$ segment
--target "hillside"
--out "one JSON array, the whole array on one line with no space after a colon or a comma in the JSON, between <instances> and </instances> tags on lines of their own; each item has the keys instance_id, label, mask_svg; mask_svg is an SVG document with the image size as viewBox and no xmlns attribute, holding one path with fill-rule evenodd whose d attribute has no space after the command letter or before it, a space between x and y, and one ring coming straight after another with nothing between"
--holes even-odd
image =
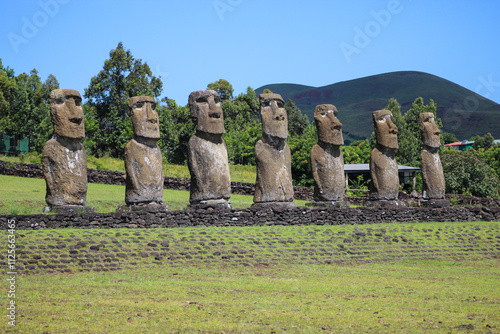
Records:
<instances>
[{"instance_id":1,"label":"hillside","mask_svg":"<svg viewBox=\"0 0 500 334\"><path fill-rule=\"evenodd\" d=\"M281 95L285 100L291 98L301 110L312 122L315 105L329 103L335 104L339 111L339 118L344 126L344 137L347 143L354 140L366 138L370 136L373 130L371 115L372 111L384 108L391 97L395 97L402 106L402 113L406 112L417 97L423 97L426 104L431 98L438 104L438 115L443 121L443 131L453 133L460 139L465 139L477 134L482 135L489 132L496 138L500 138L500 105L448 80L427 73L411 71L400 71L371 76L337 83L321 87L316 87L294 84L272 84L263 86L256 89L258 95L266 88Z\"/></svg>"}]
</instances>

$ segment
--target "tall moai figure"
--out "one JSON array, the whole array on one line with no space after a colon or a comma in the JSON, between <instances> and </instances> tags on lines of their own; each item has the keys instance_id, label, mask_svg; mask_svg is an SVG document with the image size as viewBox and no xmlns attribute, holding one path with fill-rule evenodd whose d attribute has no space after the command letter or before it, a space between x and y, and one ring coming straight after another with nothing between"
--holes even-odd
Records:
<instances>
[{"instance_id":1,"label":"tall moai figure","mask_svg":"<svg viewBox=\"0 0 500 334\"><path fill-rule=\"evenodd\" d=\"M46 186L46 206L44 212L93 212L95 208L86 206L87 182L87 154L81 142L85 135L84 116L81 104L81 95L77 90L69 89L55 89L50 94L50 111L53 127L53 137L45 143L42 154L42 165Z\"/></svg>"},{"instance_id":2,"label":"tall moai figure","mask_svg":"<svg viewBox=\"0 0 500 334\"><path fill-rule=\"evenodd\" d=\"M382 205L405 205L401 202L398 202L399 182L398 166L395 157L395 151L398 147L398 140L397 136L398 130L396 126L393 122L393 117L391 111L387 110L379 110L372 113L376 138L376 147L371 151L370 162L371 185L370 194L371 205L377 206Z\"/></svg>"},{"instance_id":3,"label":"tall moai figure","mask_svg":"<svg viewBox=\"0 0 500 334\"><path fill-rule=\"evenodd\" d=\"M259 98L260 102L260 110L262 122L262 137L255 145L256 166L257 170L254 200L253 207L279 206L287 208L295 207L296 205L293 201L294 190L293 189L291 169L291 154L289 146L285 141L288 136L288 121L283 99L279 94L260 94Z\"/></svg>"},{"instance_id":4,"label":"tall moai figure","mask_svg":"<svg viewBox=\"0 0 500 334\"><path fill-rule=\"evenodd\" d=\"M163 187L164 179L162 169L162 155L159 147L156 142L160 138L159 123L159 118L155 109L156 105L154 98L147 96L136 96L130 98L128 103L130 110L134 133L133 139L129 141L125 147L124 158L126 173L126 180L125 201L127 205L119 207L117 211L125 211L129 210L136 211L167 211L168 207L163 204Z\"/></svg>"},{"instance_id":5,"label":"tall moai figure","mask_svg":"<svg viewBox=\"0 0 500 334\"><path fill-rule=\"evenodd\" d=\"M217 92L213 90L201 90L193 92L189 95L189 104L191 116L196 125L196 133L190 139L188 145L188 165L191 176L190 195L190 204L189 208L206 208L213 207L230 209L231 182L226 144L222 136L225 132L223 113L220 103L220 98Z\"/></svg>"},{"instance_id":6,"label":"tall moai figure","mask_svg":"<svg viewBox=\"0 0 500 334\"><path fill-rule=\"evenodd\" d=\"M307 203L308 206L344 206L349 205L343 201L346 189L344 169L344 161L340 146L344 144L342 133L342 124L337 117L338 111L334 105L330 104L316 105L314 114L314 118L317 129L318 137L318 143L311 148L311 167L315 185L314 190L314 203Z\"/></svg>"},{"instance_id":7,"label":"tall moai figure","mask_svg":"<svg viewBox=\"0 0 500 334\"><path fill-rule=\"evenodd\" d=\"M445 182L443 169L439 154L439 149L441 145L440 136L440 132L435 121L434 113L427 112L429 113L420 113L419 116L420 125L423 143L423 149L421 155L421 167L423 183L423 199L422 204L429 206L442 207L446 207L450 205L449 201L445 200Z\"/></svg>"}]
</instances>

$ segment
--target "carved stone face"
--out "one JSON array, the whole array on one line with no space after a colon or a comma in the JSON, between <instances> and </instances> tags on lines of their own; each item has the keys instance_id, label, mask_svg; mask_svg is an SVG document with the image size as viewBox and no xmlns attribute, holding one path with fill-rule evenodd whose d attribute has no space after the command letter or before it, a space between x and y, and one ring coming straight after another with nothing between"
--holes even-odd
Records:
<instances>
[{"instance_id":1,"label":"carved stone face","mask_svg":"<svg viewBox=\"0 0 500 334\"><path fill-rule=\"evenodd\" d=\"M317 105L315 109L314 116L315 121L318 132L318 140L327 143L335 145L343 145L344 143L342 133L342 123L337 119L338 112L337 108L331 104L323 104L321 105Z\"/></svg>"},{"instance_id":2,"label":"carved stone face","mask_svg":"<svg viewBox=\"0 0 500 334\"><path fill-rule=\"evenodd\" d=\"M196 124L196 130L213 134L223 134L225 133L223 112L220 103L220 98L217 92L213 90L201 90L193 92L189 95L189 103L191 116Z\"/></svg>"},{"instance_id":3,"label":"carved stone face","mask_svg":"<svg viewBox=\"0 0 500 334\"><path fill-rule=\"evenodd\" d=\"M136 96L129 99L129 104L134 132L135 136L154 139L160 138L159 125L159 118L155 109L156 105L154 98L147 96Z\"/></svg>"},{"instance_id":4,"label":"carved stone face","mask_svg":"<svg viewBox=\"0 0 500 334\"><path fill-rule=\"evenodd\" d=\"M260 109L262 121L262 127L263 133L267 134L267 135L283 139L286 139L288 136L288 121L286 111L284 107L284 101L279 94L260 94L259 98L260 102Z\"/></svg>"},{"instance_id":5,"label":"carved stone face","mask_svg":"<svg viewBox=\"0 0 500 334\"><path fill-rule=\"evenodd\" d=\"M382 146L392 149L398 149L398 141L397 136L398 130L392 119L393 118L392 113L388 110L380 110L373 112L373 118L376 137L377 143Z\"/></svg>"},{"instance_id":6,"label":"carved stone face","mask_svg":"<svg viewBox=\"0 0 500 334\"><path fill-rule=\"evenodd\" d=\"M55 89L50 94L50 105L52 124L53 122L54 133L60 136L77 139L85 138L84 114L81 105L81 96L78 91L71 89Z\"/></svg>"},{"instance_id":7,"label":"carved stone face","mask_svg":"<svg viewBox=\"0 0 500 334\"><path fill-rule=\"evenodd\" d=\"M441 144L440 139L440 130L435 122L435 118L433 113L420 113L419 115L420 125L422 133L422 137L424 145L434 148L439 148Z\"/></svg>"}]
</instances>

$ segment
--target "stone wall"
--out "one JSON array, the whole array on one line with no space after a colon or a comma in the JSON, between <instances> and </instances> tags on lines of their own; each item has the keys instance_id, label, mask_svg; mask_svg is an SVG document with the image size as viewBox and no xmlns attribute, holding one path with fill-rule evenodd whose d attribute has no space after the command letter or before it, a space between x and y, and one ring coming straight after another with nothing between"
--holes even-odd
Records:
<instances>
[{"instance_id":1,"label":"stone wall","mask_svg":"<svg viewBox=\"0 0 500 334\"><path fill-rule=\"evenodd\" d=\"M218 210L217 209L172 211L159 213L137 212L113 213L34 215L6 215L0 216L0 228L7 229L8 220L15 220L17 230L48 228L117 228L121 227L134 228L208 226L255 226L278 225L331 225L354 224L367 224L385 222L402 222L455 221L474 221L479 220L500 221L500 208L479 208L475 207L457 208L370 208L363 207L353 208L311 208L300 207L286 210L269 208L264 210L252 209Z\"/></svg>"}]
</instances>

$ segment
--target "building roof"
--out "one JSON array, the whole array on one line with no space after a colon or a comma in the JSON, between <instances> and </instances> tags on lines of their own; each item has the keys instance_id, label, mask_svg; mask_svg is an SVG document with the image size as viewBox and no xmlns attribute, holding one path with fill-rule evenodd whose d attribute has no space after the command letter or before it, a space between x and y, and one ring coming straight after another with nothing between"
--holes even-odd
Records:
<instances>
[{"instance_id":1,"label":"building roof","mask_svg":"<svg viewBox=\"0 0 500 334\"><path fill-rule=\"evenodd\" d=\"M464 140L463 141L450 143L448 144L443 145L445 146L455 146L470 145L474 144L474 141L470 141Z\"/></svg>"},{"instance_id":2,"label":"building roof","mask_svg":"<svg viewBox=\"0 0 500 334\"><path fill-rule=\"evenodd\" d=\"M370 171L369 164L345 164L344 167L344 172L347 173L357 173L368 172ZM412 171L416 171L420 170L420 168L408 166L398 165L398 172Z\"/></svg>"}]
</instances>

